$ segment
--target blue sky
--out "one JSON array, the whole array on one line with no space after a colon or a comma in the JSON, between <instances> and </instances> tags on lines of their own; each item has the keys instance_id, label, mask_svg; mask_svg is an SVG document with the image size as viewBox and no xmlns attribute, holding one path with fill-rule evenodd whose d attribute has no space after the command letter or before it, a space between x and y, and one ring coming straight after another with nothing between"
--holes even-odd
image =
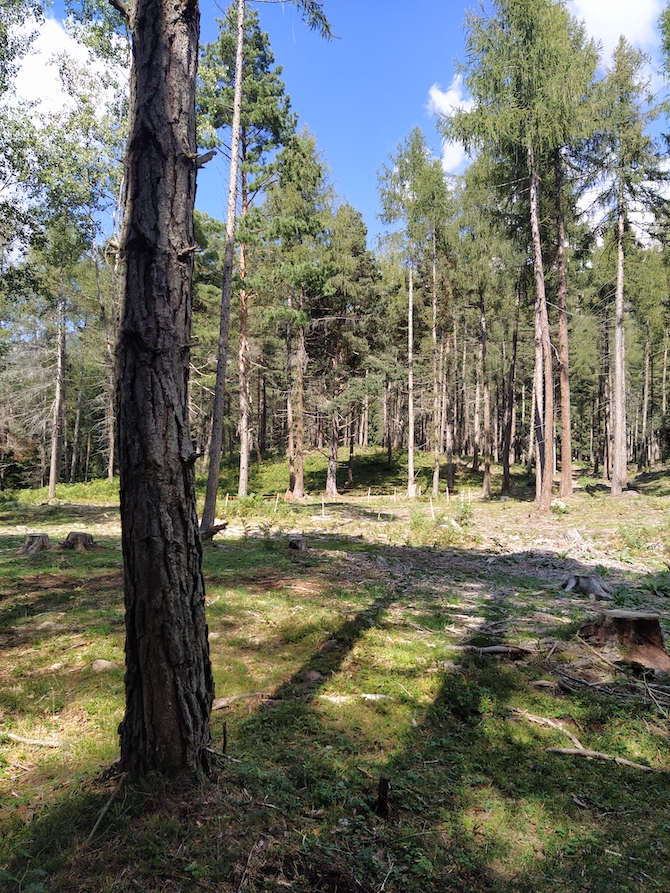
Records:
<instances>
[{"instance_id":1,"label":"blue sky","mask_svg":"<svg viewBox=\"0 0 670 893\"><path fill-rule=\"evenodd\" d=\"M456 78L455 58L463 59L465 13L477 4L460 0L325 0L325 7L337 38L329 43L307 29L290 3L256 3L262 27L268 32L277 63L283 66L283 79L301 123L312 131L327 163L337 194L362 212L372 238L380 231L376 173L414 126L420 126L437 156L443 152L435 125L435 106L445 109L462 100ZM608 58L621 33L652 57L652 73L657 67L658 36L655 25L666 0L569 0L570 12L585 23L590 34L603 43L604 57ZM212 161L199 181L197 205L214 216L225 217L227 166ZM202 42L214 40L217 33L216 17L221 17L225 4L201 0ZM44 97L56 86L55 71L47 78L42 69L24 77L24 92ZM56 21L48 23L42 43L41 64L67 41ZM453 170L459 161L453 147L445 158L445 166ZM54 13L57 20L62 10L62 0L55 0Z\"/></svg>"}]
</instances>

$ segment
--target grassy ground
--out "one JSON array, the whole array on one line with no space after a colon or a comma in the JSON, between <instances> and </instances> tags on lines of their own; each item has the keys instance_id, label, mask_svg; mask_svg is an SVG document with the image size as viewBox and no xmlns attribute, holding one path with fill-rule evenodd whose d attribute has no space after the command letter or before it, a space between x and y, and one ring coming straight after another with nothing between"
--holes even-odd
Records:
<instances>
[{"instance_id":1,"label":"grassy ground","mask_svg":"<svg viewBox=\"0 0 670 893\"><path fill-rule=\"evenodd\" d=\"M371 452L357 462L354 488L337 500L320 501L325 460L315 453L308 464L308 486L314 496L299 505L268 497L284 490L282 466L270 464L255 472L254 489L265 496L219 503L231 526L204 550L211 647L219 706L211 721L215 748L228 748L211 778L178 784L159 779L119 789L109 768L118 753L116 730L123 713L123 608L118 510L115 491L103 483L62 489L51 507L42 492L14 494L0 502L0 891L165 891L338 891L485 891L507 893L667 891L670 863L669 690L615 668L577 636L579 624L600 606L560 586L570 573L598 574L611 585L618 606L658 612L670 634L670 471L638 478L639 495L612 501L598 483L584 478L575 494L545 516L534 511L532 483L517 469L512 501L479 501L477 476L459 467L456 496L402 500L402 464L385 473L383 458ZM613 762L547 752L546 747L574 747L573 737L590 749L662 771L652 772ZM16 555L28 531L48 532L55 547L31 558ZM69 530L87 530L100 544L84 555L58 547ZM501 643L526 648L502 657L462 649ZM379 778L391 778L387 817L376 813ZM303 534L309 547L304 553L287 548L289 533ZM234 492L232 471L221 492ZM117 665L96 672L98 659Z\"/></svg>"}]
</instances>

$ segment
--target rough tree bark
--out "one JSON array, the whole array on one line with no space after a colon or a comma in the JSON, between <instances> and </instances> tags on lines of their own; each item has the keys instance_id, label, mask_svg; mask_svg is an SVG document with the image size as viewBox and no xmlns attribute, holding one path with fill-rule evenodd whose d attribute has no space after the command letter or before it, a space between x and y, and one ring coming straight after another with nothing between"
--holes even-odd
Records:
<instances>
[{"instance_id":1,"label":"rough tree bark","mask_svg":"<svg viewBox=\"0 0 670 893\"><path fill-rule=\"evenodd\" d=\"M120 727L122 769L134 778L155 770L170 773L208 768L209 720L214 691L205 620L205 597L195 496L194 459L188 415L188 383L192 272L194 244L193 225L196 161L194 96L198 54L199 12L197 0L136 0L129 15L134 58L131 72L129 136L126 159L126 205L121 247L124 268L123 305L116 355L116 394L119 437L120 489L126 618L126 713Z\"/></svg>"}]
</instances>

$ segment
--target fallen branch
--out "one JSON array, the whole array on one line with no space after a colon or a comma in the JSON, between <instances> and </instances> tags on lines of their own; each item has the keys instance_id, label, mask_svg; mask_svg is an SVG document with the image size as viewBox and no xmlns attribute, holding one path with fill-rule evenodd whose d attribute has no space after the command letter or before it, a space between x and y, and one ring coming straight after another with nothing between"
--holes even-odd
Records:
<instances>
[{"instance_id":1,"label":"fallen branch","mask_svg":"<svg viewBox=\"0 0 670 893\"><path fill-rule=\"evenodd\" d=\"M503 645L499 644L497 645L485 646L481 647L473 645L449 645L451 649L478 653L481 654L495 654L522 655L535 653L534 649L525 646L511 645Z\"/></svg>"},{"instance_id":2,"label":"fallen branch","mask_svg":"<svg viewBox=\"0 0 670 893\"><path fill-rule=\"evenodd\" d=\"M511 708L511 712L515 715L522 716L530 722L546 727L550 727L559 731L566 735L575 745L579 750L584 750L583 746L579 740L559 721L533 715L523 710L516 708Z\"/></svg>"},{"instance_id":3,"label":"fallen branch","mask_svg":"<svg viewBox=\"0 0 670 893\"><path fill-rule=\"evenodd\" d=\"M5 732L0 732L0 736L4 736L17 743L33 746L60 748L60 743L56 742L51 742L34 739L30 739L19 736L12 733Z\"/></svg>"},{"instance_id":4,"label":"fallen branch","mask_svg":"<svg viewBox=\"0 0 670 893\"><path fill-rule=\"evenodd\" d=\"M107 802L98 817L87 839L87 843L89 843L93 837L104 817L106 815L115 799L120 791L125 780L127 773L123 772L119 778L117 784Z\"/></svg>"},{"instance_id":5,"label":"fallen branch","mask_svg":"<svg viewBox=\"0 0 670 893\"><path fill-rule=\"evenodd\" d=\"M618 757L600 752L578 748L562 748L548 747L545 752L569 755L576 755L588 758L595 758L609 761L613 761L617 764L634 768L648 772L661 772L662 770L640 764Z\"/></svg>"},{"instance_id":6,"label":"fallen branch","mask_svg":"<svg viewBox=\"0 0 670 893\"><path fill-rule=\"evenodd\" d=\"M224 709L230 706L237 701L241 700L256 699L263 699L264 697L263 692L254 692L250 693L240 694L232 696L214 699L212 706L212 711Z\"/></svg>"}]
</instances>

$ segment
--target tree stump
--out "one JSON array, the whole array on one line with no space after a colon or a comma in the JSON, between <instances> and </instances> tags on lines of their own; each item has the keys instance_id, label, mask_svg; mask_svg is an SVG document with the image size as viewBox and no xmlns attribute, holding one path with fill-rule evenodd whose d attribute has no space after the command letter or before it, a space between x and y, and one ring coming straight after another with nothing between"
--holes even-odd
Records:
<instances>
[{"instance_id":1,"label":"tree stump","mask_svg":"<svg viewBox=\"0 0 670 893\"><path fill-rule=\"evenodd\" d=\"M613 653L614 658L624 663L660 674L670 674L670 656L665 649L658 615L620 610L608 610L600 613L597 619L583 624L579 632L581 636L596 645Z\"/></svg>"},{"instance_id":2,"label":"tree stump","mask_svg":"<svg viewBox=\"0 0 670 893\"><path fill-rule=\"evenodd\" d=\"M288 545L290 549L301 551L305 551L309 548L305 538L301 536L290 536Z\"/></svg>"},{"instance_id":3,"label":"tree stump","mask_svg":"<svg viewBox=\"0 0 670 893\"><path fill-rule=\"evenodd\" d=\"M68 534L66 539L61 545L63 549L74 549L79 552L83 552L95 549L97 546L91 534L84 532L79 532L73 531Z\"/></svg>"},{"instance_id":4,"label":"tree stump","mask_svg":"<svg viewBox=\"0 0 670 893\"><path fill-rule=\"evenodd\" d=\"M49 538L47 534L38 533L34 534L26 534L25 540L23 546L18 550L17 555L34 555L42 551L48 550L51 546Z\"/></svg>"}]
</instances>

